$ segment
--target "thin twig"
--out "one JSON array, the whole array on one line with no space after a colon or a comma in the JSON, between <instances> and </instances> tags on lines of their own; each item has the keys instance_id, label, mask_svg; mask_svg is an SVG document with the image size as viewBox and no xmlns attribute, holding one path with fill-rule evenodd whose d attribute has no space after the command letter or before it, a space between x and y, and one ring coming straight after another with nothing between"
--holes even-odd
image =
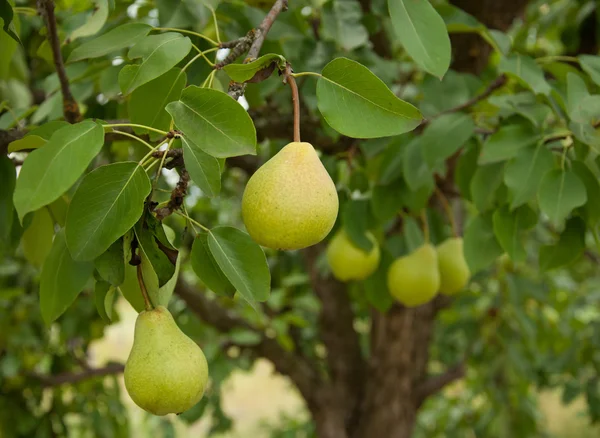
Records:
<instances>
[{"instance_id":1,"label":"thin twig","mask_svg":"<svg viewBox=\"0 0 600 438\"><path fill-rule=\"evenodd\" d=\"M69 81L66 72L61 52L61 44L59 39L55 13L54 14L55 4L53 0L38 0L38 9L40 13L45 19L48 30L48 40L52 50L54 62L61 88L63 100L63 111L65 119L70 123L78 123L81 119L81 114L77 103L71 92Z\"/></svg>"},{"instance_id":2,"label":"thin twig","mask_svg":"<svg viewBox=\"0 0 600 438\"><path fill-rule=\"evenodd\" d=\"M439 199L445 211L451 226L452 232L454 237L458 237L457 229L453 214L452 209L448 200L441 190L436 186L435 188L435 192Z\"/></svg>"},{"instance_id":3,"label":"thin twig","mask_svg":"<svg viewBox=\"0 0 600 438\"><path fill-rule=\"evenodd\" d=\"M284 72L284 80L290 87L292 94L293 111L294 121L294 129L293 134L294 142L301 142L300 129L300 116L299 95L298 88L295 79L292 75L292 71L290 63L287 63Z\"/></svg>"},{"instance_id":4,"label":"thin twig","mask_svg":"<svg viewBox=\"0 0 600 438\"><path fill-rule=\"evenodd\" d=\"M430 396L437 393L445 386L465 376L466 370L465 364L462 362L457 365L448 369L442 374L431 377L421 384L416 393L417 400L417 406L419 406Z\"/></svg>"},{"instance_id":5,"label":"thin twig","mask_svg":"<svg viewBox=\"0 0 600 438\"><path fill-rule=\"evenodd\" d=\"M102 368L89 368L77 373L67 372L54 375L42 375L34 374L33 377L39 380L42 386L47 387L54 387L66 384L74 384L96 377L103 377L109 375L118 374L124 371L124 364L110 364Z\"/></svg>"},{"instance_id":6,"label":"thin twig","mask_svg":"<svg viewBox=\"0 0 600 438\"><path fill-rule=\"evenodd\" d=\"M142 267L140 262L137 266L137 277L139 285L145 304L145 310L148 311L152 310L153 308L147 291L145 285L142 272Z\"/></svg>"},{"instance_id":7,"label":"thin twig","mask_svg":"<svg viewBox=\"0 0 600 438\"><path fill-rule=\"evenodd\" d=\"M273 24L280 13L287 10L288 6L288 0L276 0L274 4L259 26L255 31L253 41L248 51L248 55L245 62L249 62L257 58L267 35ZM234 82L232 82L229 87L228 94L236 100L240 98L244 94L245 88L245 84L241 84Z\"/></svg>"},{"instance_id":8,"label":"thin twig","mask_svg":"<svg viewBox=\"0 0 600 438\"><path fill-rule=\"evenodd\" d=\"M484 92L470 99L462 104L441 112L435 115L432 119L425 120L420 124L423 126L429 123L434 119L446 114L457 112L459 112L472 106L485 99L491 95L495 91L505 85L507 81L507 77L503 74L497 78L488 86Z\"/></svg>"}]
</instances>

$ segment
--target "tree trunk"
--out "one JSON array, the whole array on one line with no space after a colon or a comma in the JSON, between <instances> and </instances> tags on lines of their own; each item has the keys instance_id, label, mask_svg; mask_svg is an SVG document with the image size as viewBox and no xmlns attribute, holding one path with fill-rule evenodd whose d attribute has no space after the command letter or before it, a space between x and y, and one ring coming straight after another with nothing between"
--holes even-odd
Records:
<instances>
[{"instance_id":1,"label":"tree trunk","mask_svg":"<svg viewBox=\"0 0 600 438\"><path fill-rule=\"evenodd\" d=\"M318 249L309 250L307 261L313 287L322 304L320 324L322 338L327 349L331 381L322 385L311 400L307 400L319 438L408 438L412 436L419 408L428 395L435 393L445 385L464 374L462 364L447 371L444 375L428 378L429 345L437 311L447 303L441 296L431 303L412 309L395 304L385 315L373 310L371 322L370 352L366 366L356 355L356 336L349 320L349 304L346 293L335 280L319 278L315 267L310 265L318 255ZM507 31L516 16L522 13L528 0L451 0L454 4L474 16L488 27ZM490 50L488 44L475 34L452 35L454 70L479 74L486 65ZM368 0L360 0L364 10L368 10Z\"/></svg>"}]
</instances>

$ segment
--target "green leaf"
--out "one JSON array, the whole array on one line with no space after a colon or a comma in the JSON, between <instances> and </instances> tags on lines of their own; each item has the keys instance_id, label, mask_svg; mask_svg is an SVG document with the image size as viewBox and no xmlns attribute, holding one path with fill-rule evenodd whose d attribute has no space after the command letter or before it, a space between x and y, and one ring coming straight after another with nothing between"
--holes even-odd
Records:
<instances>
[{"instance_id":1,"label":"green leaf","mask_svg":"<svg viewBox=\"0 0 600 438\"><path fill-rule=\"evenodd\" d=\"M582 68L590 77L595 84L600 85L600 56L584 55L579 55L578 57L580 64Z\"/></svg>"},{"instance_id":2,"label":"green leaf","mask_svg":"<svg viewBox=\"0 0 600 438\"><path fill-rule=\"evenodd\" d=\"M460 113L450 113L434 119L427 125L421 137L421 146L423 155L428 166L432 168L444 161L451 156L462 147L473 134L475 127L472 118L468 115Z\"/></svg>"},{"instance_id":3,"label":"green leaf","mask_svg":"<svg viewBox=\"0 0 600 438\"><path fill-rule=\"evenodd\" d=\"M588 121L586 120L581 120L579 116L581 108L580 105L586 97L590 97L590 94L584 80L577 74L571 72L567 74L567 113L572 120L583 123Z\"/></svg>"},{"instance_id":4,"label":"green leaf","mask_svg":"<svg viewBox=\"0 0 600 438\"><path fill-rule=\"evenodd\" d=\"M202 149L185 136L181 136L184 160L186 168L193 182L209 197L214 197L219 194L221 186L221 175L220 166L217 159L203 151Z\"/></svg>"},{"instance_id":5,"label":"green leaf","mask_svg":"<svg viewBox=\"0 0 600 438\"><path fill-rule=\"evenodd\" d=\"M369 200L350 200L343 206L342 222L348 238L359 248L368 253L373 247L373 242L367 237L369 212Z\"/></svg>"},{"instance_id":6,"label":"green leaf","mask_svg":"<svg viewBox=\"0 0 600 438\"><path fill-rule=\"evenodd\" d=\"M537 215L529 206L525 205L511 212L507 206L498 209L493 215L493 229L498 242L504 250L514 262L521 262L525 260L526 254L523 237L523 232L533 227L537 222Z\"/></svg>"},{"instance_id":7,"label":"green leaf","mask_svg":"<svg viewBox=\"0 0 600 438\"><path fill-rule=\"evenodd\" d=\"M498 242L494 233L491 213L475 216L467 225L464 235L464 256L472 274L474 274L490 266L503 252L502 248Z\"/></svg>"},{"instance_id":8,"label":"green leaf","mask_svg":"<svg viewBox=\"0 0 600 438\"><path fill-rule=\"evenodd\" d=\"M223 158L256 153L256 133L254 125L250 117L242 106L225 93L215 90L189 86L183 92L179 101L168 104L166 109L172 116L177 126L189 140L209 154L218 158Z\"/></svg>"},{"instance_id":9,"label":"green leaf","mask_svg":"<svg viewBox=\"0 0 600 438\"><path fill-rule=\"evenodd\" d=\"M558 227L574 209L585 204L587 200L586 189L584 184L578 176L573 171L556 169L546 173L541 182L538 192L538 199L540 210L547 215L553 225Z\"/></svg>"},{"instance_id":10,"label":"green leaf","mask_svg":"<svg viewBox=\"0 0 600 438\"><path fill-rule=\"evenodd\" d=\"M11 142L8 148L8 152L14 152L26 149L36 149L44 145L56 131L66 126L70 126L68 122L58 120L49 122L30 131L21 139Z\"/></svg>"},{"instance_id":11,"label":"green leaf","mask_svg":"<svg viewBox=\"0 0 600 438\"><path fill-rule=\"evenodd\" d=\"M425 161L423 155L423 151L420 138L416 137L405 148L403 163L403 170L404 178L411 191L415 191L423 187L429 187L433 188L434 182L433 173Z\"/></svg>"},{"instance_id":12,"label":"green leaf","mask_svg":"<svg viewBox=\"0 0 600 438\"><path fill-rule=\"evenodd\" d=\"M7 33L13 40L20 44L22 44L16 32L15 27L13 21L14 16L12 7L8 0L0 0L0 16L3 20L3 31Z\"/></svg>"},{"instance_id":13,"label":"green leaf","mask_svg":"<svg viewBox=\"0 0 600 438\"><path fill-rule=\"evenodd\" d=\"M357 138L376 138L397 135L411 131L420 124L422 117L418 109L396 97L387 86L364 66L346 58L337 58L325 66L317 84L317 100L318 108L329 125L334 129L342 134Z\"/></svg>"},{"instance_id":14,"label":"green leaf","mask_svg":"<svg viewBox=\"0 0 600 438\"><path fill-rule=\"evenodd\" d=\"M123 283L125 274L125 264L123 243L123 239L118 239L103 253L93 260L95 267L101 277L113 286L118 286Z\"/></svg>"},{"instance_id":15,"label":"green leaf","mask_svg":"<svg viewBox=\"0 0 600 438\"><path fill-rule=\"evenodd\" d=\"M363 287L365 291L365 295L369 303L378 310L383 313L387 312L392 306L394 301L388 289L387 282L387 274L389 267L394 260L390 253L384 249L381 254L381 259L377 270L370 276L362 282Z\"/></svg>"},{"instance_id":16,"label":"green leaf","mask_svg":"<svg viewBox=\"0 0 600 438\"><path fill-rule=\"evenodd\" d=\"M171 123L171 117L165 108L168 103L178 100L186 84L187 78L185 72L178 68L173 68L166 73L151 81L135 89L131 95L128 107L130 119L132 123L148 126L161 130L168 131ZM151 139L159 137L161 134L149 132ZM136 133L142 134L148 131L141 128L136 128Z\"/></svg>"},{"instance_id":17,"label":"green leaf","mask_svg":"<svg viewBox=\"0 0 600 438\"><path fill-rule=\"evenodd\" d=\"M400 211L404 203L403 197L399 195L402 189L407 189L402 182L396 182L385 186L380 185L374 186L371 199L371 208L375 217L380 221L383 222L387 221L395 217Z\"/></svg>"},{"instance_id":18,"label":"green leaf","mask_svg":"<svg viewBox=\"0 0 600 438\"><path fill-rule=\"evenodd\" d=\"M74 184L103 146L104 132L100 125L88 120L77 124L64 127L54 133L46 145L30 153L22 166L16 185L14 196L14 203L21 222L27 213L35 210L54 201Z\"/></svg>"},{"instance_id":19,"label":"green leaf","mask_svg":"<svg viewBox=\"0 0 600 438\"><path fill-rule=\"evenodd\" d=\"M66 245L64 231L62 230L56 234L49 254L43 266L40 281L40 304L42 317L48 326L55 320L71 305L92 275L94 265L90 262L78 262L73 260Z\"/></svg>"},{"instance_id":20,"label":"green leaf","mask_svg":"<svg viewBox=\"0 0 600 438\"><path fill-rule=\"evenodd\" d=\"M331 41L346 51L351 51L368 43L369 38L369 34L362 21L363 15L360 3L356 0L332 0L325 3L322 9L321 18L322 39Z\"/></svg>"},{"instance_id":21,"label":"green leaf","mask_svg":"<svg viewBox=\"0 0 600 438\"><path fill-rule=\"evenodd\" d=\"M569 128L573 133L576 139L587 145L598 154L600 154L600 133L589 124L579 123L571 121L569 124Z\"/></svg>"},{"instance_id":22,"label":"green leaf","mask_svg":"<svg viewBox=\"0 0 600 438\"><path fill-rule=\"evenodd\" d=\"M597 224L600 219L600 184L597 178L587 165L581 161L571 161L571 169L581 180L583 182L586 189L587 201L581 209L584 217L588 224L593 225Z\"/></svg>"},{"instance_id":23,"label":"green leaf","mask_svg":"<svg viewBox=\"0 0 600 438\"><path fill-rule=\"evenodd\" d=\"M550 95L551 87L545 79L543 70L531 57L518 54L502 58L498 66L498 68L501 73L507 73L515 76L531 89L537 94Z\"/></svg>"},{"instance_id":24,"label":"green leaf","mask_svg":"<svg viewBox=\"0 0 600 438\"><path fill-rule=\"evenodd\" d=\"M217 227L208 232L208 243L210 251L219 266L225 275L244 299L254 307L256 301L262 302L268 299L269 295L271 278L265 255L261 247L252 240L249 235L235 228L229 227Z\"/></svg>"},{"instance_id":25,"label":"green leaf","mask_svg":"<svg viewBox=\"0 0 600 438\"><path fill-rule=\"evenodd\" d=\"M504 172L504 181L509 190L511 197L510 207L513 209L529 201L534 198L538 190L539 185L544 175L554 167L554 158L552 152L547 148L545 144L541 143L536 148L525 148L514 158L507 163Z\"/></svg>"},{"instance_id":26,"label":"green leaf","mask_svg":"<svg viewBox=\"0 0 600 438\"><path fill-rule=\"evenodd\" d=\"M379 169L379 183L386 185L391 183L402 177L403 169L403 159L406 147L408 144L405 138L406 136L398 136L387 147L381 160L381 165Z\"/></svg>"},{"instance_id":27,"label":"green leaf","mask_svg":"<svg viewBox=\"0 0 600 438\"><path fill-rule=\"evenodd\" d=\"M478 166L471 180L470 185L471 197L478 211L482 212L491 209L496 199L496 193L502 182L504 169L504 163L494 163L488 165Z\"/></svg>"},{"instance_id":28,"label":"green leaf","mask_svg":"<svg viewBox=\"0 0 600 438\"><path fill-rule=\"evenodd\" d=\"M145 199L152 189L148 176L141 166L133 162L120 162L99 167L84 177L73 197L68 211L66 225L66 239L73 258L77 260L92 260L108 249L111 244L133 227L142 214Z\"/></svg>"},{"instance_id":29,"label":"green leaf","mask_svg":"<svg viewBox=\"0 0 600 438\"><path fill-rule=\"evenodd\" d=\"M503 126L486 140L483 146L479 161L479 164L488 164L507 160L516 157L521 150L535 143L539 140L540 136L539 132L529 123L516 123Z\"/></svg>"},{"instance_id":30,"label":"green leaf","mask_svg":"<svg viewBox=\"0 0 600 438\"><path fill-rule=\"evenodd\" d=\"M109 0L94 0L95 5L90 16L88 16L84 24L76 29L69 35L69 39L73 41L78 38L89 36L93 35L100 31L106 22L109 15Z\"/></svg>"},{"instance_id":31,"label":"green leaf","mask_svg":"<svg viewBox=\"0 0 600 438\"><path fill-rule=\"evenodd\" d=\"M144 281L151 303L155 306L161 305L166 307L167 306L172 295L178 278L181 260L178 256L173 276L162 286L159 286L159 279L152 265L144 253L141 253L142 263L142 274Z\"/></svg>"},{"instance_id":32,"label":"green leaf","mask_svg":"<svg viewBox=\"0 0 600 438\"><path fill-rule=\"evenodd\" d=\"M247 64L228 64L223 69L234 82L242 83L250 80L260 71L270 67L273 62L281 69L285 68L286 59L282 56L277 54L267 54Z\"/></svg>"},{"instance_id":33,"label":"green leaf","mask_svg":"<svg viewBox=\"0 0 600 438\"><path fill-rule=\"evenodd\" d=\"M193 270L205 286L217 294L232 297L235 292L235 288L227 278L217 263L210 250L208 244L208 234L203 232L199 232L193 242L190 258Z\"/></svg>"},{"instance_id":34,"label":"green leaf","mask_svg":"<svg viewBox=\"0 0 600 438\"><path fill-rule=\"evenodd\" d=\"M185 57L189 52L192 46L190 39L179 33L173 32L169 32L158 35L151 35L145 37L129 50L128 57L130 59L143 58L140 64L126 66L119 72L119 85L124 95L128 94L138 87L162 75L171 69Z\"/></svg>"},{"instance_id":35,"label":"green leaf","mask_svg":"<svg viewBox=\"0 0 600 438\"><path fill-rule=\"evenodd\" d=\"M142 217L137 223L134 228L141 253L147 260L157 278L158 288L162 287L172 278L175 273L176 262L178 258L178 252L172 245L167 238L162 223L155 218L150 212L146 211Z\"/></svg>"},{"instance_id":36,"label":"green leaf","mask_svg":"<svg viewBox=\"0 0 600 438\"><path fill-rule=\"evenodd\" d=\"M7 247L10 239L11 231L14 215L13 195L16 181L16 170L12 160L5 155L0 155L0 187L3 187L0 191L0 247Z\"/></svg>"},{"instance_id":37,"label":"green leaf","mask_svg":"<svg viewBox=\"0 0 600 438\"><path fill-rule=\"evenodd\" d=\"M413 60L426 71L441 79L449 68L451 56L451 48L449 36L444 21L428 0L388 0L388 6L393 27L401 43Z\"/></svg>"},{"instance_id":38,"label":"green leaf","mask_svg":"<svg viewBox=\"0 0 600 438\"><path fill-rule=\"evenodd\" d=\"M425 243L424 235L420 225L415 218L409 216L405 216L403 222L403 226L402 235L403 233L405 244L406 242L407 253L411 253L420 247Z\"/></svg>"},{"instance_id":39,"label":"green leaf","mask_svg":"<svg viewBox=\"0 0 600 438\"><path fill-rule=\"evenodd\" d=\"M33 213L33 217L30 225L25 230L21 238L22 247L25 258L34 266L40 268L43 264L50 251L54 234L54 223L49 213L48 208L43 207Z\"/></svg>"},{"instance_id":40,"label":"green leaf","mask_svg":"<svg viewBox=\"0 0 600 438\"><path fill-rule=\"evenodd\" d=\"M130 46L136 43L145 36L152 30L152 26L142 23L128 23L117 27L102 35L90 41L86 42L73 50L68 59L68 63L90 58L97 58L122 49Z\"/></svg>"},{"instance_id":41,"label":"green leaf","mask_svg":"<svg viewBox=\"0 0 600 438\"><path fill-rule=\"evenodd\" d=\"M145 308L145 303L139 286L137 274L137 267L127 263L125 266L125 275L124 282L118 287L124 297L137 312L142 312Z\"/></svg>"},{"instance_id":42,"label":"green leaf","mask_svg":"<svg viewBox=\"0 0 600 438\"><path fill-rule=\"evenodd\" d=\"M583 253L585 249L585 238L586 226L583 220L577 217L573 217L567 221L564 231L561 234L558 241L553 245L545 245L540 248L539 253L539 258L540 268L545 271L568 265L578 259Z\"/></svg>"},{"instance_id":43,"label":"green leaf","mask_svg":"<svg viewBox=\"0 0 600 438\"><path fill-rule=\"evenodd\" d=\"M454 5L448 4L443 4L438 6L437 10L445 22L448 32L453 33L455 32L460 33L478 33L487 28L475 18Z\"/></svg>"},{"instance_id":44,"label":"green leaf","mask_svg":"<svg viewBox=\"0 0 600 438\"><path fill-rule=\"evenodd\" d=\"M60 227L64 227L66 220L66 216L68 208L69 201L66 195L62 195L53 202L48 205L49 211L51 215L54 220Z\"/></svg>"},{"instance_id":45,"label":"green leaf","mask_svg":"<svg viewBox=\"0 0 600 438\"><path fill-rule=\"evenodd\" d=\"M99 314L104 321L108 323L112 320L112 309L113 301L114 297L115 287L107 282L103 281L99 281L95 283L94 296L94 302L97 310Z\"/></svg>"},{"instance_id":46,"label":"green leaf","mask_svg":"<svg viewBox=\"0 0 600 438\"><path fill-rule=\"evenodd\" d=\"M475 173L478 168L477 163L478 157L479 159L480 147L479 142L472 138L465 147L463 152L459 157L454 172L454 180L461 193L462 197L467 200L472 200L470 184Z\"/></svg>"}]
</instances>

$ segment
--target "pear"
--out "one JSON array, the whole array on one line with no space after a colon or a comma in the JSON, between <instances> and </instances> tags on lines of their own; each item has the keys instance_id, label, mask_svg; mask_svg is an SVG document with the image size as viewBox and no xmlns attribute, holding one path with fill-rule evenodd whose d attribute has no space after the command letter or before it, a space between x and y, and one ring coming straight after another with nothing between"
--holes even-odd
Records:
<instances>
[{"instance_id":1,"label":"pear","mask_svg":"<svg viewBox=\"0 0 600 438\"><path fill-rule=\"evenodd\" d=\"M197 344L184 334L178 327L169 311L164 306L159 306L154 309L141 312L136 320L133 346L125 366L124 379L126 388L133 401L141 408L153 414L162 416L171 413L181 413L195 405L202 398L208 379L208 367L205 356Z\"/></svg>"},{"instance_id":2,"label":"pear","mask_svg":"<svg viewBox=\"0 0 600 438\"><path fill-rule=\"evenodd\" d=\"M242 202L242 215L247 231L256 242L265 247L290 250L304 248L315 244L324 239L333 227L338 213L339 203L335 185L320 160L312 145L305 142L291 142L260 168L249 180L244 192Z\"/></svg>"},{"instance_id":3,"label":"pear","mask_svg":"<svg viewBox=\"0 0 600 438\"><path fill-rule=\"evenodd\" d=\"M423 245L410 254L406 256L399 258L390 265L387 279L389 291L399 302L408 307L415 307L426 303L433 299L439 290L440 284L440 276L438 268L437 254L435 248L429 243Z\"/></svg>"},{"instance_id":4,"label":"pear","mask_svg":"<svg viewBox=\"0 0 600 438\"><path fill-rule=\"evenodd\" d=\"M454 295L464 288L467 284L470 278L470 271L465 259L463 251L463 239L458 237L447 239L437 247L438 265L440 276L440 293L448 295Z\"/></svg>"},{"instance_id":5,"label":"pear","mask_svg":"<svg viewBox=\"0 0 600 438\"><path fill-rule=\"evenodd\" d=\"M350 240L343 229L336 234L327 247L326 255L328 263L334 276L341 281L362 280L368 277L377 269L380 259L380 250L377 241L371 233L367 233L367 238L374 244L369 253L355 246Z\"/></svg>"}]
</instances>

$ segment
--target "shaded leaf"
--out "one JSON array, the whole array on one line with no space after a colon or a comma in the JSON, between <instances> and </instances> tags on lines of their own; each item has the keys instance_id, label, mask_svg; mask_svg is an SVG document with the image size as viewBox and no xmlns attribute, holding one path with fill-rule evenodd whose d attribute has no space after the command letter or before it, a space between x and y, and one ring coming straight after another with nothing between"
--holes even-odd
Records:
<instances>
[{"instance_id":1,"label":"shaded leaf","mask_svg":"<svg viewBox=\"0 0 600 438\"><path fill-rule=\"evenodd\" d=\"M512 212L505 206L497 210L493 215L493 229L498 242L504 250L514 262L520 262L525 260L526 254L523 237L524 231L533 227L537 222L537 215L529 206L525 205Z\"/></svg>"},{"instance_id":2,"label":"shaded leaf","mask_svg":"<svg viewBox=\"0 0 600 438\"><path fill-rule=\"evenodd\" d=\"M394 260L390 253L384 249L381 253L381 259L378 267L376 271L362 282L363 287L365 291L365 295L369 303L378 310L383 313L390 309L394 301L388 289L387 282L387 276L388 268Z\"/></svg>"},{"instance_id":3,"label":"shaded leaf","mask_svg":"<svg viewBox=\"0 0 600 438\"><path fill-rule=\"evenodd\" d=\"M583 254L585 247L585 238L586 226L584 221L581 218L575 217L568 220L565 227L558 240L554 245L545 245L539 248L539 258L540 268L545 271L568 265L578 259Z\"/></svg>"},{"instance_id":4,"label":"shaded leaf","mask_svg":"<svg viewBox=\"0 0 600 438\"><path fill-rule=\"evenodd\" d=\"M0 246L8 246L9 239L11 232L14 215L13 194L16 181L16 170L12 160L5 155L0 155L0 187L3 187L0 191Z\"/></svg>"},{"instance_id":5,"label":"shaded leaf","mask_svg":"<svg viewBox=\"0 0 600 438\"><path fill-rule=\"evenodd\" d=\"M350 200L343 206L342 219L343 225L347 235L351 242L361 249L368 253L373 247L373 243L367 236L368 226L369 204L369 200Z\"/></svg>"},{"instance_id":6,"label":"shaded leaf","mask_svg":"<svg viewBox=\"0 0 600 438\"><path fill-rule=\"evenodd\" d=\"M184 160L186 168L193 182L209 197L213 197L219 194L221 186L221 173L219 164L216 158L208 154L185 136L181 136Z\"/></svg>"},{"instance_id":7,"label":"shaded leaf","mask_svg":"<svg viewBox=\"0 0 600 438\"><path fill-rule=\"evenodd\" d=\"M369 37L368 32L362 22L363 15L360 3L356 0L332 0L324 4L321 18L322 24L321 26L323 39L332 41L348 52L366 44Z\"/></svg>"},{"instance_id":8,"label":"shaded leaf","mask_svg":"<svg viewBox=\"0 0 600 438\"><path fill-rule=\"evenodd\" d=\"M581 208L585 220L591 225L596 225L600 219L600 184L597 178L585 163L581 161L571 161L571 169L581 180L583 182L586 189L587 201Z\"/></svg>"},{"instance_id":9,"label":"shaded leaf","mask_svg":"<svg viewBox=\"0 0 600 438\"><path fill-rule=\"evenodd\" d=\"M478 166L470 182L471 198L477 208L480 212L486 211L492 207L496 198L496 193L502 182L504 170L504 163L496 163L482 166Z\"/></svg>"},{"instance_id":10,"label":"shaded leaf","mask_svg":"<svg viewBox=\"0 0 600 438\"><path fill-rule=\"evenodd\" d=\"M40 281L40 304L42 317L48 325L58 318L70 306L92 275L94 267L92 262L78 262L73 260L66 245L64 232L62 229L55 237L49 254L43 266Z\"/></svg>"},{"instance_id":11,"label":"shaded leaf","mask_svg":"<svg viewBox=\"0 0 600 438\"><path fill-rule=\"evenodd\" d=\"M48 208L44 207L33 213L33 217L30 225L24 231L21 238L22 248L26 259L35 267L41 267L50 251L52 244L54 233L54 223L49 213Z\"/></svg>"},{"instance_id":12,"label":"shaded leaf","mask_svg":"<svg viewBox=\"0 0 600 438\"><path fill-rule=\"evenodd\" d=\"M123 244L123 239L118 239L103 253L94 260L94 265L100 276L107 282L114 286L118 286L123 283L125 274L125 264Z\"/></svg>"},{"instance_id":13,"label":"shaded leaf","mask_svg":"<svg viewBox=\"0 0 600 438\"><path fill-rule=\"evenodd\" d=\"M534 198L538 190L539 185L544 175L554 167L554 158L552 153L544 144L540 144L534 148L525 148L514 158L507 163L504 172L504 181L511 195L511 210L529 201Z\"/></svg>"},{"instance_id":14,"label":"shaded leaf","mask_svg":"<svg viewBox=\"0 0 600 438\"><path fill-rule=\"evenodd\" d=\"M550 95L551 87L545 79L543 70L535 61L534 59L528 56L517 54L502 58L498 66L498 68L501 73L507 73L515 76L531 89L537 94Z\"/></svg>"},{"instance_id":15,"label":"shaded leaf","mask_svg":"<svg viewBox=\"0 0 600 438\"><path fill-rule=\"evenodd\" d=\"M479 164L488 164L506 160L516 157L522 149L535 143L540 139L540 134L530 123L515 123L503 126L486 140L483 146L479 162Z\"/></svg>"},{"instance_id":16,"label":"shaded leaf","mask_svg":"<svg viewBox=\"0 0 600 438\"><path fill-rule=\"evenodd\" d=\"M269 295L271 278L265 255L261 247L252 240L249 235L235 228L229 227L217 227L208 232L208 243L210 251L220 268L228 279L247 302L254 306L256 301L262 302L268 299Z\"/></svg>"},{"instance_id":17,"label":"shaded leaf","mask_svg":"<svg viewBox=\"0 0 600 438\"><path fill-rule=\"evenodd\" d=\"M502 248L498 242L494 233L491 213L475 216L467 225L464 235L464 256L472 274L474 274L490 266L503 252Z\"/></svg>"},{"instance_id":18,"label":"shaded leaf","mask_svg":"<svg viewBox=\"0 0 600 438\"><path fill-rule=\"evenodd\" d=\"M283 56L276 54L267 54L247 64L228 64L223 69L234 82L242 83L251 80L258 72L267 68L273 63L276 63L280 69L284 69L286 60Z\"/></svg>"},{"instance_id":19,"label":"shaded leaf","mask_svg":"<svg viewBox=\"0 0 600 438\"><path fill-rule=\"evenodd\" d=\"M595 84L600 85L600 56L584 55L579 55L578 57L580 64L583 69L590 77Z\"/></svg>"},{"instance_id":20,"label":"shaded leaf","mask_svg":"<svg viewBox=\"0 0 600 438\"><path fill-rule=\"evenodd\" d=\"M223 295L233 297L235 292L235 288L227 278L217 263L208 246L208 233L201 232L196 235L193 243L190 257L193 270L207 288L219 295Z\"/></svg>"},{"instance_id":21,"label":"shaded leaf","mask_svg":"<svg viewBox=\"0 0 600 438\"><path fill-rule=\"evenodd\" d=\"M427 125L421 137L421 146L426 163L431 169L451 156L462 147L473 134L475 126L472 118L468 115L460 113L450 113L434 119Z\"/></svg>"},{"instance_id":22,"label":"shaded leaf","mask_svg":"<svg viewBox=\"0 0 600 438\"><path fill-rule=\"evenodd\" d=\"M556 169L546 173L541 182L538 192L538 199L540 210L547 215L550 220L555 226L559 226L575 208L584 205L587 200L586 190L585 186L581 180L573 171Z\"/></svg>"}]
</instances>

